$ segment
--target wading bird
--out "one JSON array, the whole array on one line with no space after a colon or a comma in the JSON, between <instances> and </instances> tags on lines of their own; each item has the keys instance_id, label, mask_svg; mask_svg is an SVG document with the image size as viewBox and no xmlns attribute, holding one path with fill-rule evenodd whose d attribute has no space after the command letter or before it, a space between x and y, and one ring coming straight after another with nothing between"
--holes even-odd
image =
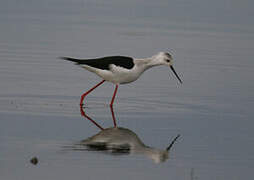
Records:
<instances>
[{"instance_id":1,"label":"wading bird","mask_svg":"<svg viewBox=\"0 0 254 180\"><path fill-rule=\"evenodd\" d=\"M123 84L130 83L138 79L143 72L148 69L152 67L162 65L170 67L173 72L181 84L183 82L178 75L173 67L173 58L169 53L165 52L159 52L159 53L151 57L140 59L142 58L135 58L123 56L111 56L93 59L79 59L67 57L60 57L62 59L74 62L85 69L96 74L103 79L103 80L85 93L81 96L80 103L82 107L84 98L91 92L106 81L111 82L115 85L115 89L111 101L110 105L112 108L114 101L118 88L118 84Z\"/></svg>"}]
</instances>

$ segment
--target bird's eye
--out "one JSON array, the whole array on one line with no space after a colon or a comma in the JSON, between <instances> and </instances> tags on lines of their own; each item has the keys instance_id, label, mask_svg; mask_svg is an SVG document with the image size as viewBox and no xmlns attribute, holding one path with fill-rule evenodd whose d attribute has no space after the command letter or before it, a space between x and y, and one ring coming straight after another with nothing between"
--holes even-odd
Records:
<instances>
[{"instance_id":1,"label":"bird's eye","mask_svg":"<svg viewBox=\"0 0 254 180\"><path fill-rule=\"evenodd\" d=\"M165 61L169 63L171 61L168 59Z\"/></svg>"}]
</instances>

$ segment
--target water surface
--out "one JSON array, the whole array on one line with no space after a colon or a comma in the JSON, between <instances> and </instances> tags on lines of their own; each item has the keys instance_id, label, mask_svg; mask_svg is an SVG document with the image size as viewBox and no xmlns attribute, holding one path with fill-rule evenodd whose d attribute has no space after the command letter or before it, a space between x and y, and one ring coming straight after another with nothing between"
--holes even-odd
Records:
<instances>
[{"instance_id":1,"label":"water surface","mask_svg":"<svg viewBox=\"0 0 254 180\"><path fill-rule=\"evenodd\" d=\"M253 114L254 96L253 71L254 43L253 2L248 0L240 2L232 1L179 1L175 2L161 1L89 1L75 0L71 2L66 0L36 1L25 0L21 1L11 0L0 2L0 138L0 179L7 179L127 179L232 179L251 179L254 166L254 147ZM160 149L165 149L177 134L182 134L174 145L166 162L157 164L145 156L139 154L121 155L117 156L93 151L70 151L65 148L91 136L100 131L96 126L80 115L79 100L81 94L100 81L98 77L70 63L58 59L59 56L88 57L97 57L109 55L124 55L138 57L151 56L160 51L169 51L173 54L175 68L183 80L183 85L179 84L167 67L158 67L148 70L141 78L134 83L120 86L115 103L115 113L118 126L124 127L136 133L145 144ZM87 113L105 128L113 126L109 104L114 88L110 83L106 83L87 97ZM36 155L40 162L35 166L28 161Z\"/></svg>"}]
</instances>

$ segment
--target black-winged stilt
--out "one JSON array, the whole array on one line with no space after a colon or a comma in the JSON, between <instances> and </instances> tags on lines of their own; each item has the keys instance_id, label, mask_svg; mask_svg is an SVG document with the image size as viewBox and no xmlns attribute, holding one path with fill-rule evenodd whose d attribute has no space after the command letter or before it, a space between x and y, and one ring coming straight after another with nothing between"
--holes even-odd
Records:
<instances>
[{"instance_id":1,"label":"black-winged stilt","mask_svg":"<svg viewBox=\"0 0 254 180\"><path fill-rule=\"evenodd\" d=\"M87 70L96 74L103 79L103 80L85 93L81 96L80 105L81 106L83 105L83 101L86 95L87 95L91 92L96 88L106 81L111 82L116 85L111 101L110 105L112 108L119 84L123 84L130 83L138 79L143 72L148 69L152 67L160 65L164 65L170 67L173 72L181 84L182 81L176 72L173 67L173 58L169 53L165 52L160 52L152 57L141 59L123 56L112 56L100 58L92 59L78 59L67 57L60 57L62 59L74 62Z\"/></svg>"}]
</instances>

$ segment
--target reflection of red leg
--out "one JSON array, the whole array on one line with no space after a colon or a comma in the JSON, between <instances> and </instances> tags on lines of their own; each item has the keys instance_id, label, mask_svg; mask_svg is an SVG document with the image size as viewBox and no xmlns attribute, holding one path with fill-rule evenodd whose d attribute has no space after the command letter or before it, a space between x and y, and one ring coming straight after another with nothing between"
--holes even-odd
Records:
<instances>
[{"instance_id":1,"label":"reflection of red leg","mask_svg":"<svg viewBox=\"0 0 254 180\"><path fill-rule=\"evenodd\" d=\"M96 88L101 85L101 84L105 82L105 80L102 80L101 82L96 85L88 91L84 93L81 97L80 102L80 106L83 106L83 101L86 95L87 95L91 92Z\"/></svg>"},{"instance_id":2,"label":"reflection of red leg","mask_svg":"<svg viewBox=\"0 0 254 180\"><path fill-rule=\"evenodd\" d=\"M115 97L118 89L118 84L116 84L114 92L112 98L110 105L110 107L112 107L114 102Z\"/></svg>"},{"instance_id":3,"label":"reflection of red leg","mask_svg":"<svg viewBox=\"0 0 254 180\"><path fill-rule=\"evenodd\" d=\"M83 116L89 120L99 128L99 129L104 130L104 128L103 128L92 119L88 116L86 115L81 105L80 108L81 116Z\"/></svg>"},{"instance_id":4,"label":"reflection of red leg","mask_svg":"<svg viewBox=\"0 0 254 180\"><path fill-rule=\"evenodd\" d=\"M111 105L110 108L111 112L114 125L114 127L117 127L116 122L116 121L113 108Z\"/></svg>"}]
</instances>

